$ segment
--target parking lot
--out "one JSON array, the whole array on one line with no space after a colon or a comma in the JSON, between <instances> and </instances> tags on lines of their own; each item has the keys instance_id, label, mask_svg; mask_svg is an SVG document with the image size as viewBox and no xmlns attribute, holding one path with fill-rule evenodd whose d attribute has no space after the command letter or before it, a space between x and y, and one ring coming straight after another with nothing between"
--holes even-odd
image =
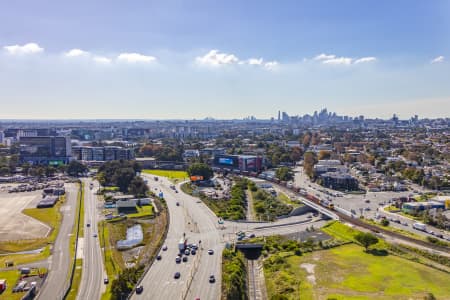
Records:
<instances>
[{"instance_id":1,"label":"parking lot","mask_svg":"<svg viewBox=\"0 0 450 300\"><path fill-rule=\"evenodd\" d=\"M27 239L31 239L45 237L50 229L47 225L36 220L21 213L24 208L35 208L37 203L41 198L42 191L38 191L14 193L9 193L4 190L0 192L0 241Z\"/></svg>"}]
</instances>

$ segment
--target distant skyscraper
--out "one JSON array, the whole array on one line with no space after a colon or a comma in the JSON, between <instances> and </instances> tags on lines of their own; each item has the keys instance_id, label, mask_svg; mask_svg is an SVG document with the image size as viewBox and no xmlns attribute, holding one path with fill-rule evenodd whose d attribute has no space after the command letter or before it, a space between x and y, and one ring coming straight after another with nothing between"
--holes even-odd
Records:
<instances>
[{"instance_id":1,"label":"distant skyscraper","mask_svg":"<svg viewBox=\"0 0 450 300\"><path fill-rule=\"evenodd\" d=\"M278 114L278 121L282 120L281 119L281 112L279 109Z\"/></svg>"}]
</instances>

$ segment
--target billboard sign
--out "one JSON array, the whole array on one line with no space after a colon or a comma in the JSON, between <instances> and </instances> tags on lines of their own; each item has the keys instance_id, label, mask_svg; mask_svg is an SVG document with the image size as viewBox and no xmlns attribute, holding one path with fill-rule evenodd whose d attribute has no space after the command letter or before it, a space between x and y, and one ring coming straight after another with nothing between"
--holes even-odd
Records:
<instances>
[{"instance_id":1,"label":"billboard sign","mask_svg":"<svg viewBox=\"0 0 450 300\"><path fill-rule=\"evenodd\" d=\"M233 160L232 158L228 158L223 157L219 158L219 164L232 165L233 165Z\"/></svg>"},{"instance_id":2,"label":"billboard sign","mask_svg":"<svg viewBox=\"0 0 450 300\"><path fill-rule=\"evenodd\" d=\"M205 178L203 176L197 175L195 176L191 176L190 179L192 181L201 181Z\"/></svg>"}]
</instances>

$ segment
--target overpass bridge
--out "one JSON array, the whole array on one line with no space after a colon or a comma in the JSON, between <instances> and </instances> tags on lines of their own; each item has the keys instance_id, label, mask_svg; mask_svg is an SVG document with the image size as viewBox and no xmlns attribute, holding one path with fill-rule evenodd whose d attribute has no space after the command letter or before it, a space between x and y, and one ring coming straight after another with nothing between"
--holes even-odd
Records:
<instances>
[{"instance_id":1,"label":"overpass bridge","mask_svg":"<svg viewBox=\"0 0 450 300\"><path fill-rule=\"evenodd\" d=\"M334 220L339 220L339 216L333 212L318 204L307 199L303 197L301 197L302 202L306 205L317 211L322 214L325 215Z\"/></svg>"}]
</instances>

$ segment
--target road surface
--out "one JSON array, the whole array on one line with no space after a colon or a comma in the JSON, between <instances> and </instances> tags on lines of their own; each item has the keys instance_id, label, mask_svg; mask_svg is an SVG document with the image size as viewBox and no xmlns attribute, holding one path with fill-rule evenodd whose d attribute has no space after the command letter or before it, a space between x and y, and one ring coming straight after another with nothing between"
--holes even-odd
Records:
<instances>
[{"instance_id":1,"label":"road surface","mask_svg":"<svg viewBox=\"0 0 450 300\"><path fill-rule=\"evenodd\" d=\"M162 257L160 261L156 260L142 281L144 292L139 295L133 295L131 299L185 299L188 292L187 299L198 297L202 299L220 299L220 271L220 262L223 245L216 227L217 218L207 209L200 209L196 199L181 192L177 193L170 187L171 183L161 176L156 183L151 176L147 177L150 188L155 192L163 191L170 213L170 223L167 237L165 243L169 249L161 253ZM185 233L188 243L197 243L201 240L200 248L195 255L188 255L188 262L176 264L175 259L178 253L178 243ZM212 271L216 277L216 284L209 284L208 279ZM174 279L174 272L180 272L182 276L178 279ZM214 255L208 255L207 250L211 248L215 251Z\"/></svg>"},{"instance_id":2,"label":"road surface","mask_svg":"<svg viewBox=\"0 0 450 300\"><path fill-rule=\"evenodd\" d=\"M99 233L97 224L99 220L97 207L98 203L95 193L99 187L90 179L83 179L84 185L84 210L85 214L84 221L84 237L79 245L83 248L78 252L81 254L83 261L83 268L81 282L78 291L77 299L83 300L87 299L92 300L96 300L100 299L101 295L105 290L105 286L103 282L106 273L104 270L102 255L98 237L92 236ZM90 185L91 181L94 186L90 190ZM90 227L86 226L90 223Z\"/></svg>"},{"instance_id":3,"label":"road surface","mask_svg":"<svg viewBox=\"0 0 450 300\"><path fill-rule=\"evenodd\" d=\"M48 276L44 284L39 293L38 298L43 300L52 299L61 299L67 287L68 277L72 261L70 257L69 242L76 215L76 210L78 191L78 185L72 184L65 184L66 194L66 203L60 208L63 215L59 233L53 245L52 254L49 258L50 264Z\"/></svg>"}]
</instances>

